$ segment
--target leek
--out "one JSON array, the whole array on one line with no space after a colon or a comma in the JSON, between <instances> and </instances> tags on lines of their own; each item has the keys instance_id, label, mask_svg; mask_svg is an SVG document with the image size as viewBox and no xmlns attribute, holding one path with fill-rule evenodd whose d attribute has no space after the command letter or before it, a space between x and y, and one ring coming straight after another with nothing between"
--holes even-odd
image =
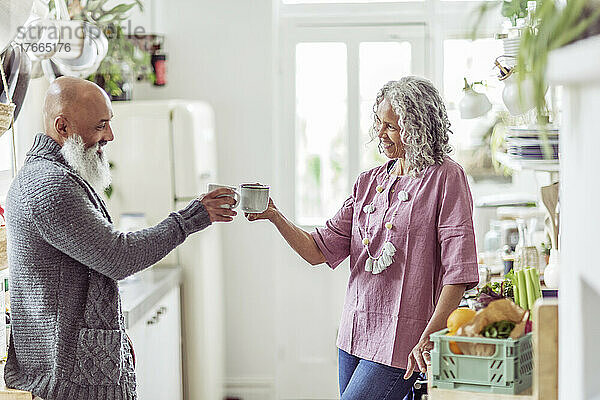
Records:
<instances>
[{"instance_id":1,"label":"leek","mask_svg":"<svg viewBox=\"0 0 600 400\"><path fill-rule=\"evenodd\" d=\"M527 268L529 269L524 270L526 289L527 293L528 309L531 309L536 299L536 294L535 287L533 281L531 272L531 268Z\"/></svg>"},{"instance_id":2,"label":"leek","mask_svg":"<svg viewBox=\"0 0 600 400\"><path fill-rule=\"evenodd\" d=\"M528 299L526 287L526 278L524 270L522 268L516 272L516 277L518 285L519 299L519 306L525 310L529 309L528 304Z\"/></svg>"}]
</instances>

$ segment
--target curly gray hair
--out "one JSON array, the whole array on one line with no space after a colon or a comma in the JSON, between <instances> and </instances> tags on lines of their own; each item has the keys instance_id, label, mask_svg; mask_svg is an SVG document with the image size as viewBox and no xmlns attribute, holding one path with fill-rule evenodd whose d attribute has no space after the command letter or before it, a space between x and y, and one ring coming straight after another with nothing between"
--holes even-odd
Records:
<instances>
[{"instance_id":1,"label":"curly gray hair","mask_svg":"<svg viewBox=\"0 0 600 400\"><path fill-rule=\"evenodd\" d=\"M389 101L394 112L399 118L398 122L401 128L401 139L405 147L405 159L410 167L409 175L416 177L430 165L441 164L445 157L453 150L449 144L450 123L443 99L431 81L417 76L406 76L397 81L391 81L385 84L378 93L373 108L373 124L370 130L370 135L373 140L377 138L377 118L375 114L380 103L385 99Z\"/></svg>"}]
</instances>

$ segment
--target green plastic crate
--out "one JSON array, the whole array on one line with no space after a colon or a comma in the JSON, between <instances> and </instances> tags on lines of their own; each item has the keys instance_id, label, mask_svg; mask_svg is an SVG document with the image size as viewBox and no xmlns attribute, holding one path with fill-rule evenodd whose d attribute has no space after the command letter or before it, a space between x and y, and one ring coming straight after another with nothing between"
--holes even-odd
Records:
<instances>
[{"instance_id":1,"label":"green plastic crate","mask_svg":"<svg viewBox=\"0 0 600 400\"><path fill-rule=\"evenodd\" d=\"M453 389L480 392L511 394L517 394L530 387L532 380L533 356L531 338L531 332L518 339L497 339L476 337L446 336L448 328L434 333L430 337L434 344L434 348L431 355L432 386L444 389ZM450 341L489 344L496 345L495 353L491 356L458 355L453 353L448 346Z\"/></svg>"}]
</instances>

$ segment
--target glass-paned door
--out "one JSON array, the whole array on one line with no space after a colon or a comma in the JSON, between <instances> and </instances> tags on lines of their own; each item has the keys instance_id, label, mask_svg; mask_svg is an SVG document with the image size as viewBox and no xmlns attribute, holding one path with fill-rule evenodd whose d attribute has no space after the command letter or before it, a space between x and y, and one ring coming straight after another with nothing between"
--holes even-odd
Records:
<instances>
[{"instance_id":1,"label":"glass-paned door","mask_svg":"<svg viewBox=\"0 0 600 400\"><path fill-rule=\"evenodd\" d=\"M284 132L294 132L294 140L288 140L283 160L295 159L293 171L282 168L281 174L286 174L285 182L293 182L293 207L296 222L305 225L321 225L337 211L350 192L357 175L363 170L371 168L384 161L378 153L376 140L370 141L369 130L373 105L377 92L386 82L411 74L426 75L425 28L421 23L395 26L373 27L305 27L292 30L285 43L282 94L287 99L284 103L282 126Z\"/></svg>"}]
</instances>

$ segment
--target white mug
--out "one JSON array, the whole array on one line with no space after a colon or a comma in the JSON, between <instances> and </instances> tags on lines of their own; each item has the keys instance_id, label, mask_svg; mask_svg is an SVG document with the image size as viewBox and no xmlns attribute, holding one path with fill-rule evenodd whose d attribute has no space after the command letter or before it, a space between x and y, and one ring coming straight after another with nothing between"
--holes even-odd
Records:
<instances>
[{"instance_id":1,"label":"white mug","mask_svg":"<svg viewBox=\"0 0 600 400\"><path fill-rule=\"evenodd\" d=\"M242 184L239 189L241 197L241 208L244 213L262 213L267 210L269 202L269 193L270 187L265 185L255 184Z\"/></svg>"},{"instance_id":2,"label":"white mug","mask_svg":"<svg viewBox=\"0 0 600 400\"><path fill-rule=\"evenodd\" d=\"M236 191L236 187L232 186L217 184L213 183L209 183L208 186L208 192L211 192L220 188L226 188L230 189L234 191L234 194L230 195L228 194L220 196L219 197L227 196L230 197L234 198L235 202L236 203L232 206L225 204L220 207L225 208L229 208L233 209L237 207L239 205L240 201L240 194Z\"/></svg>"}]
</instances>

